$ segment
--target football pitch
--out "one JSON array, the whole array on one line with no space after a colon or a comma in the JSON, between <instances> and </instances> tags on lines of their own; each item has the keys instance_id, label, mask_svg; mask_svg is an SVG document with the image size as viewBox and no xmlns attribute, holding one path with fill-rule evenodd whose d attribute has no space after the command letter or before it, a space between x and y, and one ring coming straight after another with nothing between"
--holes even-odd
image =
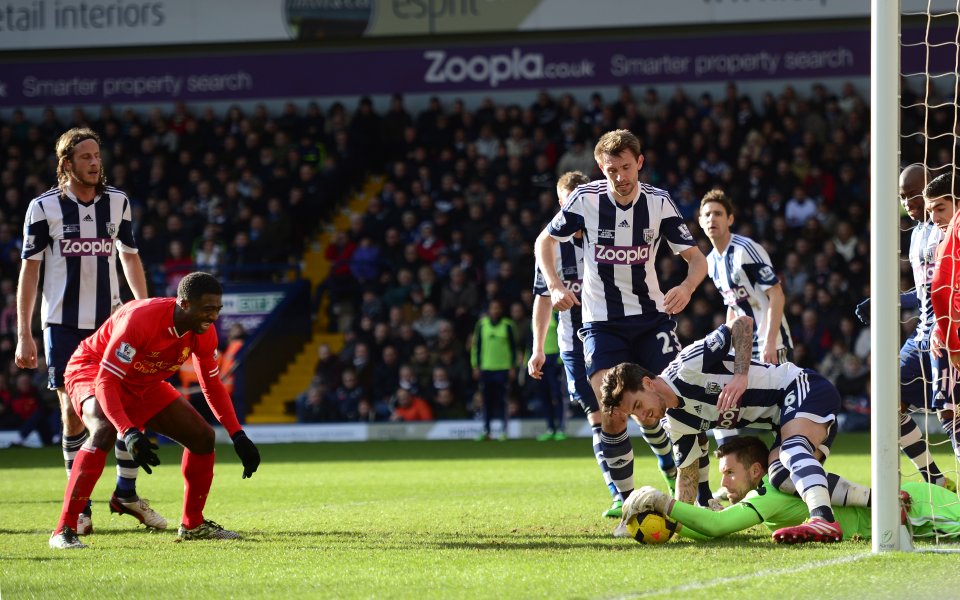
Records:
<instances>
[{"instance_id":1,"label":"football pitch","mask_svg":"<svg viewBox=\"0 0 960 600\"><path fill-rule=\"evenodd\" d=\"M175 542L182 496L178 446L161 446L162 466L139 480L140 491L172 524L166 532L147 532L130 517L110 515L107 504L114 483L113 457L94 493L94 534L83 539L92 547L74 551L50 550L46 542L57 520L65 482L59 448L0 450L0 598L86 598L574 598L597 599L644 598L960 598L960 572L957 554L901 553L873 556L868 541L831 545L777 546L760 526L708 544L677 540L656 547L611 537L614 521L599 517L610 502L586 438L559 442L373 442L358 444L261 445L263 463L253 479L242 480L240 463L229 446L219 446L216 473L205 516L243 534L242 541ZM861 434L840 435L827 466L855 481L869 482L869 438ZM663 486L651 454L637 446L637 483ZM955 466L940 444L936 457L945 469Z\"/></svg>"}]
</instances>

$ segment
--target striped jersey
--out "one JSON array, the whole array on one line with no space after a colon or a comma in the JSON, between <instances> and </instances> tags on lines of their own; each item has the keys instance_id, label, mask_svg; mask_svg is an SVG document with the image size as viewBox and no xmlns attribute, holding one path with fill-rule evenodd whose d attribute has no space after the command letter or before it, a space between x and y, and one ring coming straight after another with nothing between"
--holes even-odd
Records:
<instances>
[{"instance_id":1,"label":"striped jersey","mask_svg":"<svg viewBox=\"0 0 960 600\"><path fill-rule=\"evenodd\" d=\"M557 272L567 289L574 293L579 300L582 294L583 274L583 243L582 238L573 237L568 241L559 243L559 254L557 262ZM582 307L575 305L569 309L558 313L558 344L561 352L573 352L580 346L580 341L576 334L582 325ZM535 266L535 273L533 291L535 295L549 296L546 280L538 266Z\"/></svg>"},{"instance_id":2,"label":"striped jersey","mask_svg":"<svg viewBox=\"0 0 960 600\"><path fill-rule=\"evenodd\" d=\"M936 260L936 254L937 248L943 237L943 232L930 221L919 222L914 228L911 237L909 252L909 259L913 273L915 290L919 305L919 314L914 340L919 341L927 341L932 331L934 320L934 315L932 305L930 301L930 291Z\"/></svg>"},{"instance_id":3,"label":"striped jersey","mask_svg":"<svg viewBox=\"0 0 960 600\"><path fill-rule=\"evenodd\" d=\"M28 207L24 224L24 237L21 258L28 260L43 260L43 283L41 307L42 328L55 324L82 329L96 329L109 317L114 307L121 303L116 262L117 252L137 253L132 227L130 202L124 192L108 186L104 192L89 203L81 202L70 192L55 188L32 200Z\"/></svg>"},{"instance_id":4,"label":"striped jersey","mask_svg":"<svg viewBox=\"0 0 960 600\"><path fill-rule=\"evenodd\" d=\"M772 430L779 427L782 406L789 410L792 404L801 402L807 388L803 381L807 376L804 370L790 362L775 365L751 360L748 374L749 386L741 397L740 405L721 414L716 407L720 392L733 377L734 358L731 353L732 333L726 325L722 325L706 337L684 348L660 376L676 394L680 403L678 407L666 409L666 417L678 468L686 467L702 455L696 435L711 429L732 429L746 427ZM789 388L795 388L799 397L791 399Z\"/></svg>"},{"instance_id":5,"label":"striped jersey","mask_svg":"<svg viewBox=\"0 0 960 600\"><path fill-rule=\"evenodd\" d=\"M662 239L666 238L672 251L678 254L696 245L674 202L666 191L642 183L638 185L637 195L629 205L623 206L615 201L606 180L599 180L577 187L548 226L548 232L556 239L567 242L576 231L583 231L584 271L582 297L583 322L608 321L622 317L663 312L664 306L655 268L655 259Z\"/></svg>"},{"instance_id":6,"label":"striped jersey","mask_svg":"<svg viewBox=\"0 0 960 600\"><path fill-rule=\"evenodd\" d=\"M765 292L780 281L773 268L768 254L764 248L749 238L738 235L732 235L728 244L721 254L715 247L707 256L708 273L724 300L724 304L738 316L750 316L754 322L753 357L760 358L770 325L766 315L771 302ZM792 349L792 341L786 316L782 315L780 323L776 325L779 329L777 340L777 349Z\"/></svg>"}]
</instances>

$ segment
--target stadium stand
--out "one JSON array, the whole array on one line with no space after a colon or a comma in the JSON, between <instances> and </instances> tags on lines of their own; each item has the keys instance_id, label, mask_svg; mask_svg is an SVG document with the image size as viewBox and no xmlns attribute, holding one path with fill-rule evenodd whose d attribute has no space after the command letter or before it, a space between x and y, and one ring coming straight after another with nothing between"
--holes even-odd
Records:
<instances>
[{"instance_id":1,"label":"stadium stand","mask_svg":"<svg viewBox=\"0 0 960 600\"><path fill-rule=\"evenodd\" d=\"M555 182L565 169L578 168L598 179L591 150L604 131L625 127L641 135L646 160L640 179L670 192L706 251L709 247L695 220L701 196L720 185L736 202L735 230L764 244L783 279L798 364L823 370L845 384L848 405L859 414L868 409L868 331L853 317L855 303L868 293L868 108L851 85L834 94L818 83L805 94L788 85L753 98L730 83L720 97L624 87L615 98L594 97L583 104L569 94L534 93L526 104L503 104L490 97L469 110L459 98L433 98L422 111L409 111L398 94L380 114L369 98L358 98L355 107L290 102L274 114L261 104L246 112L236 105L223 112L178 104L145 112L103 106L96 115L77 108L64 120L50 108L34 120L15 110L0 126L0 303L0 424L16 428L8 398L18 370L13 364L15 290L24 211L29 200L55 183L52 141L67 127L85 125L101 133L109 182L127 191L133 202L137 237L154 296L168 293L183 272L199 267L232 282L285 281L299 275L311 281L314 335L264 396L251 401L250 422L390 420L400 389L427 400L436 419L470 417L478 407L468 359L469 335L489 300L502 299L528 348L534 238L556 209ZM709 331L723 315L721 300L708 278L678 321L678 335L686 343ZM513 416L539 416L542 407L532 386L522 379L510 394ZM682 277L683 263L663 254L657 259L663 289Z\"/></svg>"}]
</instances>

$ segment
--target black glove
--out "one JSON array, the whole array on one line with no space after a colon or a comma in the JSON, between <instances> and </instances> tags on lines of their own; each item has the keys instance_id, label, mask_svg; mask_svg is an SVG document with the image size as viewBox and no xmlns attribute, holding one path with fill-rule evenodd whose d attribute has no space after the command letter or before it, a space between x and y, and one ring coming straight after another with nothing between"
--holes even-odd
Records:
<instances>
[{"instance_id":1,"label":"black glove","mask_svg":"<svg viewBox=\"0 0 960 600\"><path fill-rule=\"evenodd\" d=\"M259 452L254 443L249 439L244 431L240 430L232 436L235 451L243 464L244 469L242 478L252 477L253 473L257 471L259 465L261 460Z\"/></svg>"},{"instance_id":2,"label":"black glove","mask_svg":"<svg viewBox=\"0 0 960 600\"><path fill-rule=\"evenodd\" d=\"M855 310L855 314L860 321L865 325L869 325L870 315L870 298L866 298L857 305Z\"/></svg>"},{"instance_id":3,"label":"black glove","mask_svg":"<svg viewBox=\"0 0 960 600\"><path fill-rule=\"evenodd\" d=\"M132 428L126 431L123 436L124 443L134 462L139 466L148 474L152 474L151 466L157 466L161 463L158 456L154 451L159 447L154 443L138 429Z\"/></svg>"}]
</instances>

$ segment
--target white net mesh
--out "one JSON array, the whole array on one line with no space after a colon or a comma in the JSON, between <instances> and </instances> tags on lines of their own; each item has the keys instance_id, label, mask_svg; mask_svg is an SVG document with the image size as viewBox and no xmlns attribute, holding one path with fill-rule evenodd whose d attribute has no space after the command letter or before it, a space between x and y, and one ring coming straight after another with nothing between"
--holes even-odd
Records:
<instances>
[{"instance_id":1,"label":"white net mesh","mask_svg":"<svg viewBox=\"0 0 960 600\"><path fill-rule=\"evenodd\" d=\"M902 336L908 342L901 354L902 403L911 419L901 418L901 447L907 460L901 461L901 481L908 485L926 481L955 490L955 483L960 477L960 460L956 451L954 420L950 419L957 378L947 359L935 360L927 350L934 323L934 308L941 305L932 298L945 293L949 306L953 304L952 290L960 290L960 263L950 260L951 245L939 241L952 235L942 230L955 210L951 190L937 212L936 203L926 203L917 214L918 192L931 181L944 183L950 191L957 164L958 109L957 105L960 64L960 1L902 0L901 9L900 45L901 49L900 128L901 201L907 210L901 221L901 290L915 290L917 308L903 311ZM930 541L939 549L955 548L960 539L960 499L954 490L946 494L941 488L923 494L916 488L911 490L915 506L910 513L915 541ZM913 301L913 295L900 296L904 307ZM960 347L946 349L960 353Z\"/></svg>"}]
</instances>

